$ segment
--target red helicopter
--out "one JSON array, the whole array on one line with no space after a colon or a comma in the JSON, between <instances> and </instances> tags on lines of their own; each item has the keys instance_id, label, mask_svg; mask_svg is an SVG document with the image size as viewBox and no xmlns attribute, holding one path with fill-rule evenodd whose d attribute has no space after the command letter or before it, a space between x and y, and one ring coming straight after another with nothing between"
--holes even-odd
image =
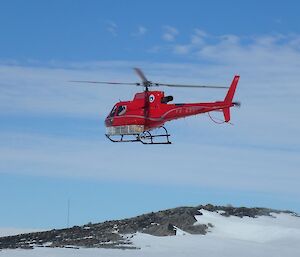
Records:
<instances>
[{"instance_id":1,"label":"red helicopter","mask_svg":"<svg viewBox=\"0 0 300 257\"><path fill-rule=\"evenodd\" d=\"M235 76L223 101L200 103L182 103L174 104L168 103L173 100L173 96L165 96L164 91L149 90L150 87L157 87L161 86L172 87L199 88L229 88L223 87L199 85L190 85L168 84L151 82L147 79L142 71L138 68L133 68L142 81L142 83L133 83L93 81L71 81L74 82L93 83L121 85L135 85L144 87L144 92L136 93L132 101L121 101L115 104L111 111L105 120L105 125L107 129L106 136L111 142L139 142L145 144L171 144L169 139L170 135L164 126L165 122L194 115L216 111L221 111L224 115L224 122L230 122L230 108L234 106L240 106L239 102L232 102L239 79L238 75ZM153 129L157 131L162 129L162 133L153 133Z\"/></svg>"}]
</instances>

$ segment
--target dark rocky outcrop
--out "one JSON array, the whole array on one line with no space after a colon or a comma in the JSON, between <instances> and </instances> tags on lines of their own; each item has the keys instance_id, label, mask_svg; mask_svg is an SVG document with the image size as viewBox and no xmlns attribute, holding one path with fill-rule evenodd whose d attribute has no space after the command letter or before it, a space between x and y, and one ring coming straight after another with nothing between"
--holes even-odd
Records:
<instances>
[{"instance_id":1,"label":"dark rocky outcrop","mask_svg":"<svg viewBox=\"0 0 300 257\"><path fill-rule=\"evenodd\" d=\"M30 249L34 247L65 247L110 248L133 249L138 249L132 244L131 239L133 235L138 232L145 233L156 236L171 236L176 234L176 227L190 234L206 234L208 230L214 224L195 224L196 220L195 215L203 215L199 210L203 209L209 211L218 212L224 216L250 217L255 218L262 215L270 216L274 213L283 212L265 208L253 208L225 206L216 206L209 204L207 205L200 205L196 207L182 207L144 214L133 218L118 220L108 221L101 223L91 224L91 223L81 226L75 226L71 228L62 229L31 233L5 237L0 238L0 249L12 249L19 248ZM285 212L296 215L296 214L286 211Z\"/></svg>"},{"instance_id":2,"label":"dark rocky outcrop","mask_svg":"<svg viewBox=\"0 0 300 257\"><path fill-rule=\"evenodd\" d=\"M250 217L255 218L261 216L272 216L272 213L287 213L298 216L297 215L297 214L293 212L289 211L276 210L268 208L263 208L255 207L251 208L247 207L234 207L230 205L228 206L216 206L209 204L205 205L201 205L195 208L204 209L210 211L216 212L217 211L221 211L220 214L227 217L231 216L244 217Z\"/></svg>"}]
</instances>

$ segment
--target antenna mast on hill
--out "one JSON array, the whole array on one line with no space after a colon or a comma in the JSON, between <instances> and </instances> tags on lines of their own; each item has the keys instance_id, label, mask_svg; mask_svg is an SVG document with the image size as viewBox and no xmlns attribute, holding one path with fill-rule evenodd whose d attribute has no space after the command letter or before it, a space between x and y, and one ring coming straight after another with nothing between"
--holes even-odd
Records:
<instances>
[{"instance_id":1,"label":"antenna mast on hill","mask_svg":"<svg viewBox=\"0 0 300 257\"><path fill-rule=\"evenodd\" d=\"M67 229L69 227L69 223L70 213L70 197L67 202Z\"/></svg>"}]
</instances>

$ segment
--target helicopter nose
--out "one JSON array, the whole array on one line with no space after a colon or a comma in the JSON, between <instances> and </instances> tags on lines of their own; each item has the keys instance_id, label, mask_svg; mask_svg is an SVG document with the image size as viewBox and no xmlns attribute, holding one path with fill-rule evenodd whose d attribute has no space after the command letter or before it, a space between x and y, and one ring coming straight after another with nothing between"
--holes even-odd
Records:
<instances>
[{"instance_id":1,"label":"helicopter nose","mask_svg":"<svg viewBox=\"0 0 300 257\"><path fill-rule=\"evenodd\" d=\"M113 122L113 118L112 117L108 117L105 119L105 123L106 127L112 126Z\"/></svg>"}]
</instances>

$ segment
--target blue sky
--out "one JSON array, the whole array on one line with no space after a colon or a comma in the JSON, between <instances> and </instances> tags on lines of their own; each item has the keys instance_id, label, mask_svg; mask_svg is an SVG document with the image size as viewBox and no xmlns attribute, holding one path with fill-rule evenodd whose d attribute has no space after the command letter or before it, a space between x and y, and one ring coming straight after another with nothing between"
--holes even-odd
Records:
<instances>
[{"instance_id":1,"label":"blue sky","mask_svg":"<svg viewBox=\"0 0 300 257\"><path fill-rule=\"evenodd\" d=\"M300 212L299 157L300 148L298 112L299 108L300 55L299 2L293 1L91 1L2 1L0 11L0 143L0 198L1 204L0 227L50 228L66 226L67 199L71 199L71 225L132 216L150 211L183 205L193 205L208 203L271 207L292 210ZM232 117L233 125L216 125L206 116L195 117L166 124L172 135L173 145L148 147L134 144L123 145L109 143L104 136L103 119L117 100L130 100L138 89L126 87L71 85L67 80L86 79L124 81L134 81L138 79L132 71L135 66L141 67L151 80L177 83L181 82L229 85L234 74L240 74L241 78L236 98L242 102L242 108L233 110ZM175 102L192 102L224 99L225 91L166 90L175 97Z\"/></svg>"}]
</instances>

